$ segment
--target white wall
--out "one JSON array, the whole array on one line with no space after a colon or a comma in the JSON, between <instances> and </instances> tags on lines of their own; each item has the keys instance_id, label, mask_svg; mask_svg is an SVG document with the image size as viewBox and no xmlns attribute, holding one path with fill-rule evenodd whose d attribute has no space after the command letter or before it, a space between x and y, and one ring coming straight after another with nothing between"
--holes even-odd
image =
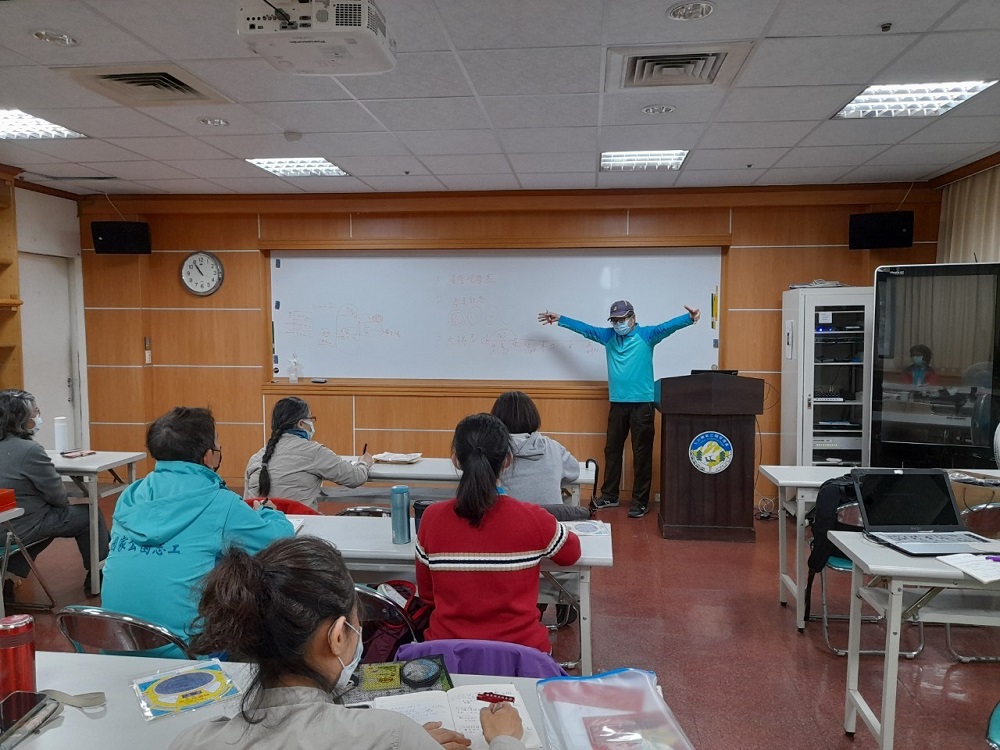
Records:
<instances>
[{"instance_id":1,"label":"white wall","mask_svg":"<svg viewBox=\"0 0 1000 750\"><path fill-rule=\"evenodd\" d=\"M70 258L79 258L81 250L77 202L20 188L15 188L15 199L18 247L19 251L45 255L52 255Z\"/></svg>"}]
</instances>

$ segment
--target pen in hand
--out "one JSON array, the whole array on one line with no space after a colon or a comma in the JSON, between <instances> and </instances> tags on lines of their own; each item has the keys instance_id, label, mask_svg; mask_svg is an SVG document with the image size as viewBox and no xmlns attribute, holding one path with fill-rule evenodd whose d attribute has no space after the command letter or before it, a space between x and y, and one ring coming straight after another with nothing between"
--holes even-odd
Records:
<instances>
[{"instance_id":1,"label":"pen in hand","mask_svg":"<svg viewBox=\"0 0 1000 750\"><path fill-rule=\"evenodd\" d=\"M362 451L362 455L365 455L363 454L367 453L368 445L369 444L365 443Z\"/></svg>"}]
</instances>

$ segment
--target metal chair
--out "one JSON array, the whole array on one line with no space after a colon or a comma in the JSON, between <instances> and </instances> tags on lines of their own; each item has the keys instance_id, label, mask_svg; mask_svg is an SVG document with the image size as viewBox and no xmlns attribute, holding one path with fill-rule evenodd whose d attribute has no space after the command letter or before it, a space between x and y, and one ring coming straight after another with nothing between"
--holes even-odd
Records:
<instances>
[{"instance_id":1,"label":"metal chair","mask_svg":"<svg viewBox=\"0 0 1000 750\"><path fill-rule=\"evenodd\" d=\"M412 620L402 607L390 598L363 584L355 584L354 588L358 598L359 608L359 618L362 624L363 663L392 661L397 649L402 643L418 640L418 635Z\"/></svg>"},{"instance_id":2,"label":"metal chair","mask_svg":"<svg viewBox=\"0 0 1000 750\"><path fill-rule=\"evenodd\" d=\"M11 509L0 511L0 521L6 528L3 545L3 556L0 565L0 585L6 579L9 559L14 554L22 554L38 581L49 602L47 605L29 602L16 602L16 608L51 610L55 605L55 601L44 579L36 565L33 556L27 551L32 545L25 545L14 530L10 521L23 515L23 508L16 507ZM4 601L0 597L0 618L6 614Z\"/></svg>"},{"instance_id":3,"label":"metal chair","mask_svg":"<svg viewBox=\"0 0 1000 750\"><path fill-rule=\"evenodd\" d=\"M390 508L382 506L354 506L342 510L335 514L339 516L382 517L387 517L391 516L391 512Z\"/></svg>"},{"instance_id":4,"label":"metal chair","mask_svg":"<svg viewBox=\"0 0 1000 750\"><path fill-rule=\"evenodd\" d=\"M60 632L78 653L106 653L146 655L151 651L168 646L173 646L181 650L186 658L195 660L196 656L182 638L164 627L137 617L96 607L79 605L68 605L59 610L55 615L57 626Z\"/></svg>"}]
</instances>

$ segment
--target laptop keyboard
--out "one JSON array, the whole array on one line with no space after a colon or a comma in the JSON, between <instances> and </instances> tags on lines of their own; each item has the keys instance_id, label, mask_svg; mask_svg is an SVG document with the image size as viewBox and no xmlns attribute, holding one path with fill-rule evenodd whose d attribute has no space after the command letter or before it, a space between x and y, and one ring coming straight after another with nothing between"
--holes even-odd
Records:
<instances>
[{"instance_id":1,"label":"laptop keyboard","mask_svg":"<svg viewBox=\"0 0 1000 750\"><path fill-rule=\"evenodd\" d=\"M940 532L930 531L926 532L879 532L874 534L877 538L895 543L914 543L947 544L982 541L979 537L969 532L961 531Z\"/></svg>"}]
</instances>

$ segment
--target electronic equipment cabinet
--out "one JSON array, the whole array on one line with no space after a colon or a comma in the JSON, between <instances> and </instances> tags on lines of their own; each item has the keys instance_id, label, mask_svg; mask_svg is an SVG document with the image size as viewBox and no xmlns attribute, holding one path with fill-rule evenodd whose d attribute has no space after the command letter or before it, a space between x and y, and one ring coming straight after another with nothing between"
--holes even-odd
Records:
<instances>
[{"instance_id":1,"label":"electronic equipment cabinet","mask_svg":"<svg viewBox=\"0 0 1000 750\"><path fill-rule=\"evenodd\" d=\"M781 458L782 465L842 465L846 467L869 465L871 360L874 300L874 287L811 287L787 290L782 296Z\"/></svg>"}]
</instances>

